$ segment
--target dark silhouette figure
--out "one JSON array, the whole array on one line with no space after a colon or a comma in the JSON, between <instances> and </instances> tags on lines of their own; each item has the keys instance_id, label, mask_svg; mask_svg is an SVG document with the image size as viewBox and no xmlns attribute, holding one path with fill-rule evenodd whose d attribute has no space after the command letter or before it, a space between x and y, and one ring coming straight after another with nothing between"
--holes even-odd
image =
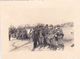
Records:
<instances>
[{"instance_id":1,"label":"dark silhouette figure","mask_svg":"<svg viewBox=\"0 0 80 59\"><path fill-rule=\"evenodd\" d=\"M39 45L37 44L39 39L39 35L38 30L35 30L33 33L33 40L34 44L33 42L33 47L32 51L36 50L34 49Z\"/></svg>"},{"instance_id":2,"label":"dark silhouette figure","mask_svg":"<svg viewBox=\"0 0 80 59\"><path fill-rule=\"evenodd\" d=\"M11 35L9 33L9 40L10 42Z\"/></svg>"}]
</instances>

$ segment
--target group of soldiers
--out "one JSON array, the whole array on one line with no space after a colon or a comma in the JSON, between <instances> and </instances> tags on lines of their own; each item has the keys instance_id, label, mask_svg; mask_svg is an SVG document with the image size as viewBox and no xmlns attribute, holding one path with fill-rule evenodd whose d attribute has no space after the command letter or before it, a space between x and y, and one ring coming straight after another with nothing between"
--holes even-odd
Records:
<instances>
[{"instance_id":1,"label":"group of soldiers","mask_svg":"<svg viewBox=\"0 0 80 59\"><path fill-rule=\"evenodd\" d=\"M32 50L34 50L38 47L41 47L39 48L44 47L49 46L49 47L57 45L62 44L61 41L63 39L64 35L61 27L60 26L60 25L55 26L46 24L45 26L43 25L38 25L33 28L32 36L34 44L33 42L33 46L34 46Z\"/></svg>"},{"instance_id":2,"label":"group of soldiers","mask_svg":"<svg viewBox=\"0 0 80 59\"><path fill-rule=\"evenodd\" d=\"M43 47L49 46L50 47L54 47L52 46L63 44L61 42L62 38L63 40L64 34L60 25L56 25L56 26L45 24L47 25L41 24L39 24L35 26L30 30L29 34L28 34L26 29L24 28L26 27L22 28L20 27L16 29L16 28L13 27L9 29L9 40L10 42L11 35L14 34L15 34L16 39L23 39L21 40L26 39L31 39L32 37L33 43L33 49L31 50L34 50L38 47L42 48Z\"/></svg>"},{"instance_id":3,"label":"group of soldiers","mask_svg":"<svg viewBox=\"0 0 80 59\"><path fill-rule=\"evenodd\" d=\"M16 28L14 27L10 27L9 30L9 42L11 38L12 37L17 39L21 39L21 40L29 38L28 37L28 35L26 30L25 27L20 27Z\"/></svg>"}]
</instances>

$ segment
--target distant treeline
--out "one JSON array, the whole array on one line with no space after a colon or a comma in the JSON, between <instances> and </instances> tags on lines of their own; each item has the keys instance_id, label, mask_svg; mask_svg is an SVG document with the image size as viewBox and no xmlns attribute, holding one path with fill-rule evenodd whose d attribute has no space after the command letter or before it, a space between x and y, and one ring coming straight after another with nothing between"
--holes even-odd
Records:
<instances>
[{"instance_id":1,"label":"distant treeline","mask_svg":"<svg viewBox=\"0 0 80 59\"><path fill-rule=\"evenodd\" d=\"M66 23L60 24L61 27L73 27L74 25L74 23L73 22L70 22Z\"/></svg>"},{"instance_id":2,"label":"distant treeline","mask_svg":"<svg viewBox=\"0 0 80 59\"><path fill-rule=\"evenodd\" d=\"M12 26L9 27L9 36L12 37L19 39L27 39L29 35L29 33L27 33L27 29L31 29L30 30L37 26L42 25L44 28L45 24L38 24L35 26L26 26L26 25L24 26L20 26L16 27ZM67 22L69 23L57 24L61 27L73 27L74 26L73 22ZM55 26L51 24L51 25L46 24L50 27L51 26L55 28L58 26L56 24Z\"/></svg>"},{"instance_id":3,"label":"distant treeline","mask_svg":"<svg viewBox=\"0 0 80 59\"><path fill-rule=\"evenodd\" d=\"M67 22L69 23L58 24L59 25L62 27L73 27L74 25L74 23L72 22ZM34 28L32 27L34 26L28 26L25 28L30 29ZM55 27L58 25L53 25ZM43 25L44 25L44 24L43 23ZM51 23L51 25L52 25L52 24Z\"/></svg>"}]
</instances>

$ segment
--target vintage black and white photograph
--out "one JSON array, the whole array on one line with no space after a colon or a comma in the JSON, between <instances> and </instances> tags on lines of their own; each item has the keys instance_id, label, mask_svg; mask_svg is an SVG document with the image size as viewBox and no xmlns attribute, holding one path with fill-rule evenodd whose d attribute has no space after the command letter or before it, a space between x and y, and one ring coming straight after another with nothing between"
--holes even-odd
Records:
<instances>
[{"instance_id":1,"label":"vintage black and white photograph","mask_svg":"<svg viewBox=\"0 0 80 59\"><path fill-rule=\"evenodd\" d=\"M22 7L21 8L20 6L18 11L16 10L18 9L14 10L14 12L11 11L10 15L11 17L9 18L13 20L8 24L10 24L8 30L8 36L9 46L10 52L15 51L57 51L74 50L74 24L73 17L72 19L73 13L72 8L68 7L64 8L63 7L59 8L60 7L52 8L31 8L23 7L23 10ZM17 7L15 5L14 9L15 8ZM15 11L17 13L14 13Z\"/></svg>"},{"instance_id":2,"label":"vintage black and white photograph","mask_svg":"<svg viewBox=\"0 0 80 59\"><path fill-rule=\"evenodd\" d=\"M6 46L9 47L9 52L24 51L32 51L30 52L35 51L33 52L38 51L73 51L75 46L74 39L74 14L72 5L68 5L66 4L65 6L61 4L57 6L58 5L54 5L55 3L54 1L54 4L50 2L51 3L46 2L45 3L44 5L42 2L39 4L35 2L34 3L32 2L24 2L18 3L16 2L12 3L14 2L9 3L9 1L7 4L5 1L3 5L2 3L2 9L6 11L1 11L3 12L2 16L3 14L2 20L4 25L1 25L6 28L4 28L5 30L1 33L6 33L5 36L4 35L2 36L5 37L6 43L6 44L10 44ZM30 4L33 3L33 5ZM48 5L46 4L48 3Z\"/></svg>"},{"instance_id":3,"label":"vintage black and white photograph","mask_svg":"<svg viewBox=\"0 0 80 59\"><path fill-rule=\"evenodd\" d=\"M12 47L11 50L12 51L18 50L17 51L21 50L25 50L28 51L26 50L35 51L51 51L49 50L55 51L59 50L64 51L66 47L67 48L73 48L74 46L74 33L73 29L74 25L73 22L67 22L69 23L64 23L55 25L51 24L43 24L41 23L33 25L29 24L28 24L24 26L17 26L19 27L10 26L9 31L9 36L10 46Z\"/></svg>"},{"instance_id":4,"label":"vintage black and white photograph","mask_svg":"<svg viewBox=\"0 0 80 59\"><path fill-rule=\"evenodd\" d=\"M74 6L72 5L74 5L72 0L40 0L34 0L22 1L18 0L20 1L11 1L7 2L3 1L1 3L1 45L2 59L80 59L77 57L80 57L80 47L79 35L80 35L79 31L79 27L80 25L78 23L80 23L80 22L78 22L78 16L75 11L77 7L77 5L75 9Z\"/></svg>"},{"instance_id":5,"label":"vintage black and white photograph","mask_svg":"<svg viewBox=\"0 0 80 59\"><path fill-rule=\"evenodd\" d=\"M73 13L73 9L70 7L66 7L62 8L64 7L48 8L36 8L20 7L16 8L16 6L14 7L9 7L13 9L9 11L8 9L9 13L10 11L9 15L10 14L9 16L11 16L8 18L13 20L9 21L9 25L10 23L8 30L8 36L9 46L10 52L13 51L57 51L72 50L74 49L74 28Z\"/></svg>"}]
</instances>

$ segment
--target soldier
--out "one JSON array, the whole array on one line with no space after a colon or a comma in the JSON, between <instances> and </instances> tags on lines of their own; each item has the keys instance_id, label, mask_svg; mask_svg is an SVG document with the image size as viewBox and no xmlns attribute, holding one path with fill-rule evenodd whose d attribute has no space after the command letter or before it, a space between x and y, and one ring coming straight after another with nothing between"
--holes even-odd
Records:
<instances>
[{"instance_id":1,"label":"soldier","mask_svg":"<svg viewBox=\"0 0 80 59\"><path fill-rule=\"evenodd\" d=\"M62 39L64 35L62 30L60 26L61 25L57 25L57 27L55 29L55 38L57 42L60 36L62 36Z\"/></svg>"},{"instance_id":2,"label":"soldier","mask_svg":"<svg viewBox=\"0 0 80 59\"><path fill-rule=\"evenodd\" d=\"M10 39L12 35L14 32L14 28L12 27L10 28L9 29L9 42L10 40Z\"/></svg>"},{"instance_id":3,"label":"soldier","mask_svg":"<svg viewBox=\"0 0 80 59\"><path fill-rule=\"evenodd\" d=\"M54 29L53 25L48 26L50 27L49 32L48 41L50 49L53 45L55 45L56 42L55 41L54 33Z\"/></svg>"},{"instance_id":4,"label":"soldier","mask_svg":"<svg viewBox=\"0 0 80 59\"><path fill-rule=\"evenodd\" d=\"M32 50L33 51L34 51L38 44L37 43L39 39L39 33L36 27L33 32L33 43L34 41L33 46L34 46Z\"/></svg>"},{"instance_id":5,"label":"soldier","mask_svg":"<svg viewBox=\"0 0 80 59\"><path fill-rule=\"evenodd\" d=\"M53 32L54 34L53 29L53 25L50 25L49 35L50 37L50 43L53 38L54 36Z\"/></svg>"},{"instance_id":6,"label":"soldier","mask_svg":"<svg viewBox=\"0 0 80 59\"><path fill-rule=\"evenodd\" d=\"M45 25L47 26L45 26L43 31L44 39L44 47L47 46L48 35L49 31L48 24Z\"/></svg>"},{"instance_id":7,"label":"soldier","mask_svg":"<svg viewBox=\"0 0 80 59\"><path fill-rule=\"evenodd\" d=\"M10 42L11 35L9 32L9 40Z\"/></svg>"},{"instance_id":8,"label":"soldier","mask_svg":"<svg viewBox=\"0 0 80 59\"><path fill-rule=\"evenodd\" d=\"M9 40L10 42L11 34L11 28L9 28Z\"/></svg>"},{"instance_id":9,"label":"soldier","mask_svg":"<svg viewBox=\"0 0 80 59\"><path fill-rule=\"evenodd\" d=\"M63 32L60 26L58 24L57 26L55 35L56 43L56 44L59 49L64 48L64 46L62 40L64 36ZM61 48L61 46L62 46L62 47Z\"/></svg>"},{"instance_id":10,"label":"soldier","mask_svg":"<svg viewBox=\"0 0 80 59\"><path fill-rule=\"evenodd\" d=\"M43 30L39 30L39 43L40 47L43 47L44 43L44 39Z\"/></svg>"}]
</instances>

